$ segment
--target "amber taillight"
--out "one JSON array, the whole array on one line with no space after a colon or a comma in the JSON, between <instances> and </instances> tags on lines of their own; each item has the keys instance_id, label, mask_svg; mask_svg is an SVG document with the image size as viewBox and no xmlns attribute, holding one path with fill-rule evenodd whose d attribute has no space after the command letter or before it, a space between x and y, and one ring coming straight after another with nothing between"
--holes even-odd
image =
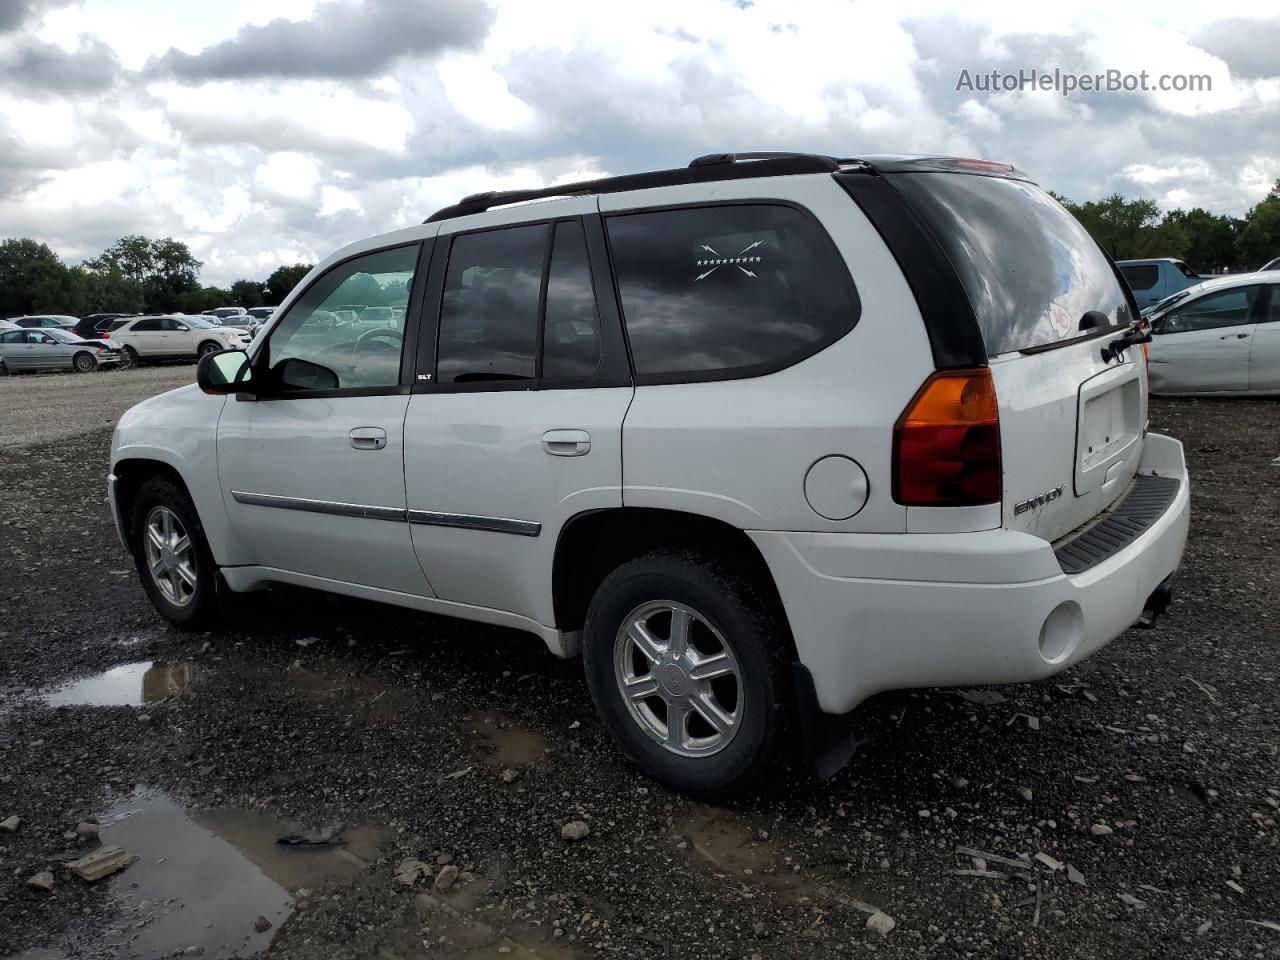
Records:
<instances>
[{"instance_id":1,"label":"amber taillight","mask_svg":"<svg viewBox=\"0 0 1280 960\"><path fill-rule=\"evenodd\" d=\"M893 480L894 500L908 506L962 506L995 503L1001 501L1002 483L999 417L993 378L988 367L965 370L936 372L926 381L896 423L894 433Z\"/></svg>"}]
</instances>

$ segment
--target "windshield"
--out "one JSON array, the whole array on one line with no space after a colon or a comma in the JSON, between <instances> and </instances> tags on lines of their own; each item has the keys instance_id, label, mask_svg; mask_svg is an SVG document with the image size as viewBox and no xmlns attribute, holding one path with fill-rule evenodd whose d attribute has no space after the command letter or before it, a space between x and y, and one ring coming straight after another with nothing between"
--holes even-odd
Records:
<instances>
[{"instance_id":1,"label":"windshield","mask_svg":"<svg viewBox=\"0 0 1280 960\"><path fill-rule=\"evenodd\" d=\"M82 339L74 334L58 328L50 328L44 331L48 335L62 343L67 343L78 342Z\"/></svg>"},{"instance_id":2,"label":"windshield","mask_svg":"<svg viewBox=\"0 0 1280 960\"><path fill-rule=\"evenodd\" d=\"M1165 298L1143 310L1141 315L1149 317L1165 310L1184 299L1190 294L1190 287Z\"/></svg>"},{"instance_id":3,"label":"windshield","mask_svg":"<svg viewBox=\"0 0 1280 960\"><path fill-rule=\"evenodd\" d=\"M989 356L1050 344L1080 335L1080 319L1089 311L1100 311L1112 324L1126 325L1134 321L1125 292L1111 263L1082 225L1061 205L1036 185L1019 180L968 174L940 173L901 173L888 177L932 230L957 271L974 310Z\"/></svg>"},{"instance_id":4,"label":"windshield","mask_svg":"<svg viewBox=\"0 0 1280 960\"><path fill-rule=\"evenodd\" d=\"M178 319L194 328L201 329L212 329L215 325L211 323L205 318L194 316L185 316Z\"/></svg>"}]
</instances>

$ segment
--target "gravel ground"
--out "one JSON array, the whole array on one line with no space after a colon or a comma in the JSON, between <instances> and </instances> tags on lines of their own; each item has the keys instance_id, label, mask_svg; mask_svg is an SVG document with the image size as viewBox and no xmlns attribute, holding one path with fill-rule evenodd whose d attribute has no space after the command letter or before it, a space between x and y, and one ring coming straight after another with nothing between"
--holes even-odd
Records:
<instances>
[{"instance_id":1,"label":"gravel ground","mask_svg":"<svg viewBox=\"0 0 1280 960\"><path fill-rule=\"evenodd\" d=\"M234 630L191 636L168 629L148 605L113 531L101 494L109 429L88 429L60 441L10 447L0 459L0 534L5 560L0 579L0 818L21 817L16 833L0 833L0 955L31 958L251 954L296 958L889 957L1280 957L1277 575L1280 405L1259 401L1154 401L1153 424L1183 439L1192 468L1195 521L1176 603L1154 632L1131 631L1087 663L1045 683L972 692L918 691L877 697L858 710L864 744L848 769L824 784L796 776L730 808L699 805L644 779L619 757L595 719L577 663L554 661L535 639L292 589L257 594ZM95 848L75 828L96 817L104 838L140 855L124 872L90 887L58 864ZM64 704L123 694L148 700L141 706ZM143 665L67 690L59 685L125 664ZM287 832L307 837L306 853L283 850L273 840ZM28 888L27 879L50 869L53 892ZM572 820L590 826L583 840L561 838ZM896 923L871 922L864 905L877 906ZM993 854L976 863L959 845ZM1018 867L1019 854L1047 857Z\"/></svg>"},{"instance_id":2,"label":"gravel ground","mask_svg":"<svg viewBox=\"0 0 1280 960\"><path fill-rule=\"evenodd\" d=\"M141 400L160 392L195 382L195 365L179 363L82 374L47 372L0 377L0 449L61 439L98 427L111 427L123 412Z\"/></svg>"}]
</instances>

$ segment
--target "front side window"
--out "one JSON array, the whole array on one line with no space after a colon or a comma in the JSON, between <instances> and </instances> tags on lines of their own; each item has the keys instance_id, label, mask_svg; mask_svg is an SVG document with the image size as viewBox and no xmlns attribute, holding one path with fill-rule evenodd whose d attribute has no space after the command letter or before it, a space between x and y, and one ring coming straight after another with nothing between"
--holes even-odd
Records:
<instances>
[{"instance_id":1,"label":"front side window","mask_svg":"<svg viewBox=\"0 0 1280 960\"><path fill-rule=\"evenodd\" d=\"M460 384L493 381L532 381L536 375L537 321L548 225L537 224L456 236L450 251L441 308L437 360L438 382Z\"/></svg>"},{"instance_id":2,"label":"front side window","mask_svg":"<svg viewBox=\"0 0 1280 960\"><path fill-rule=\"evenodd\" d=\"M1253 323L1253 306L1262 289L1261 284L1256 286L1240 287L1209 294L1176 307L1164 316L1159 333L1170 334L1214 329Z\"/></svg>"},{"instance_id":3,"label":"front side window","mask_svg":"<svg viewBox=\"0 0 1280 960\"><path fill-rule=\"evenodd\" d=\"M637 376L651 381L753 376L800 361L850 331L858 319L859 302L846 266L823 229L808 214L784 205L734 204L615 215L606 221L627 332Z\"/></svg>"},{"instance_id":4,"label":"front side window","mask_svg":"<svg viewBox=\"0 0 1280 960\"><path fill-rule=\"evenodd\" d=\"M1119 270L1132 290L1137 291L1143 291L1153 288L1157 283L1159 276L1158 266L1151 264L1140 264L1138 265L1120 265Z\"/></svg>"},{"instance_id":5,"label":"front side window","mask_svg":"<svg viewBox=\"0 0 1280 960\"><path fill-rule=\"evenodd\" d=\"M356 257L331 269L298 298L271 334L267 347L269 367L275 369L286 360L294 359L325 368L337 378L337 389L393 387L399 385L405 316L420 246L413 244ZM358 323L352 305L360 310L389 307L398 312L399 321L369 325ZM332 390L331 378L321 376L313 380ZM347 311L338 311L338 305L348 306ZM304 381L291 385L303 389Z\"/></svg>"}]
</instances>

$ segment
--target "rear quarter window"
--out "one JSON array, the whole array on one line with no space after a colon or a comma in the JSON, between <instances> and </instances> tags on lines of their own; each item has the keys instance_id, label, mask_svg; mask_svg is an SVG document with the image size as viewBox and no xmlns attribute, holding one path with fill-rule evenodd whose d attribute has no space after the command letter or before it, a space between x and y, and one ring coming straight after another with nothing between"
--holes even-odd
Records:
<instances>
[{"instance_id":1,"label":"rear quarter window","mask_svg":"<svg viewBox=\"0 0 1280 960\"><path fill-rule=\"evenodd\" d=\"M823 227L806 211L779 204L728 204L614 215L606 219L609 242L638 383L677 382L757 376L791 365L813 354L850 331L859 319L859 300L847 267Z\"/></svg>"}]
</instances>

